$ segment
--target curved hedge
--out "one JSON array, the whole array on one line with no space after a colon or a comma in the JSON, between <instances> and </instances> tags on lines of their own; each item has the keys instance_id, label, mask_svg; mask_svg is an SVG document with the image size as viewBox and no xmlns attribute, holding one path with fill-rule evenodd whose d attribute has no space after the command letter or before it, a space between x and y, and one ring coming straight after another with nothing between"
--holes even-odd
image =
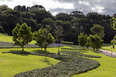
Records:
<instances>
[{"instance_id":1,"label":"curved hedge","mask_svg":"<svg viewBox=\"0 0 116 77\"><path fill-rule=\"evenodd\" d=\"M41 69L37 69L30 71L22 72L14 76L15 77L71 77L71 75L85 72L90 70L93 69L97 68L100 64L98 61L93 60L85 58L73 56L74 57L70 56L60 55L60 56L56 54L47 54L48 56L53 58L61 60L61 62L57 64L50 67L43 68ZM35 53L31 53L34 55L40 55L42 54Z\"/></svg>"}]
</instances>

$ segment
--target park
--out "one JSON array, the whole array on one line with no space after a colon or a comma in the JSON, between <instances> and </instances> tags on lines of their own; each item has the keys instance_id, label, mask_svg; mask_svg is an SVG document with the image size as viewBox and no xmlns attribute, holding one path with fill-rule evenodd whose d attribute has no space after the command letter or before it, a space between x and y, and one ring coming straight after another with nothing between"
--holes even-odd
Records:
<instances>
[{"instance_id":1,"label":"park","mask_svg":"<svg viewBox=\"0 0 116 77\"><path fill-rule=\"evenodd\" d=\"M46 11L44 7L39 5L34 5L31 7L22 6L18 5L13 8L15 9L10 9L9 7L5 5L1 5L0 8L0 77L115 77L116 75L116 64L116 54L115 56L116 51L115 47L116 39L116 25L115 27L116 22L116 18L115 16L103 15L93 12L88 13L86 16L81 12L79 11L73 11L70 15L66 13L59 13L55 16L51 16L53 15L48 11Z\"/></svg>"}]
</instances>

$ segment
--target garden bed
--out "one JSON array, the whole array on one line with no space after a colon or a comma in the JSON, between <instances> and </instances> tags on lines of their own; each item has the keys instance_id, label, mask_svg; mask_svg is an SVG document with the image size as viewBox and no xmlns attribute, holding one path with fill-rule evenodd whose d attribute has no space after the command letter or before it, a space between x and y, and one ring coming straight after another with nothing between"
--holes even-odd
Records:
<instances>
[{"instance_id":1,"label":"garden bed","mask_svg":"<svg viewBox=\"0 0 116 77\"><path fill-rule=\"evenodd\" d=\"M71 75L76 74L77 74L89 71L90 70L97 68L100 64L98 61L93 60L86 58L74 56L62 55L58 55L54 53L47 53L45 54L41 53L29 52L29 53L25 51L25 52L22 53L21 51L15 52L16 51L11 52L10 50L10 53L19 54L26 54L26 53L30 55L35 55L44 56L48 55L46 56L50 57L57 59L62 61L61 62L57 64L50 67L43 68L41 69L37 69L30 71L22 72L14 76L17 77L71 77ZM47 57L46 58L47 61Z\"/></svg>"}]
</instances>

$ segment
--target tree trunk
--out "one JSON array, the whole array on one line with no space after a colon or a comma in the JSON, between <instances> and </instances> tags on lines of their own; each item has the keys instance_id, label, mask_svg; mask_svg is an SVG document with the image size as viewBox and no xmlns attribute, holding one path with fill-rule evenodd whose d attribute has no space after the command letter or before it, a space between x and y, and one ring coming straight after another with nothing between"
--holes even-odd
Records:
<instances>
[{"instance_id":1,"label":"tree trunk","mask_svg":"<svg viewBox=\"0 0 116 77\"><path fill-rule=\"evenodd\" d=\"M48 55L46 49L48 48L46 47L44 48L46 53L46 59Z\"/></svg>"},{"instance_id":2,"label":"tree trunk","mask_svg":"<svg viewBox=\"0 0 116 77\"><path fill-rule=\"evenodd\" d=\"M60 55L59 49L59 45L60 41L58 37L58 55Z\"/></svg>"},{"instance_id":3,"label":"tree trunk","mask_svg":"<svg viewBox=\"0 0 116 77\"><path fill-rule=\"evenodd\" d=\"M59 48L59 42L58 45L58 55L60 55Z\"/></svg>"},{"instance_id":4,"label":"tree trunk","mask_svg":"<svg viewBox=\"0 0 116 77\"><path fill-rule=\"evenodd\" d=\"M22 46L22 51L24 51L24 46Z\"/></svg>"},{"instance_id":5,"label":"tree trunk","mask_svg":"<svg viewBox=\"0 0 116 77\"><path fill-rule=\"evenodd\" d=\"M45 47L45 51L46 53L46 48L48 47Z\"/></svg>"}]
</instances>

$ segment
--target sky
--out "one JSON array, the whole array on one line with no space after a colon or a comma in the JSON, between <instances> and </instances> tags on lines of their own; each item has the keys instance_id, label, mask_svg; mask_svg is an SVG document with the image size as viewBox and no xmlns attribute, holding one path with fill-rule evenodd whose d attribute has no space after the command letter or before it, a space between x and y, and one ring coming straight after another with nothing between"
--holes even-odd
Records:
<instances>
[{"instance_id":1,"label":"sky","mask_svg":"<svg viewBox=\"0 0 116 77\"><path fill-rule=\"evenodd\" d=\"M57 14L61 12L63 13L67 13L70 14L70 12L75 11L82 11L85 15L90 12L96 12L100 14L109 15L111 16L115 14L113 13L116 13L116 0L0 0L0 5L4 5L3 4L8 6L8 7L13 9L15 6L19 5L23 5L31 7L32 6L38 4L36 5L40 5L44 6L44 7L46 10L51 12L53 16L54 15L55 16Z\"/></svg>"}]
</instances>

